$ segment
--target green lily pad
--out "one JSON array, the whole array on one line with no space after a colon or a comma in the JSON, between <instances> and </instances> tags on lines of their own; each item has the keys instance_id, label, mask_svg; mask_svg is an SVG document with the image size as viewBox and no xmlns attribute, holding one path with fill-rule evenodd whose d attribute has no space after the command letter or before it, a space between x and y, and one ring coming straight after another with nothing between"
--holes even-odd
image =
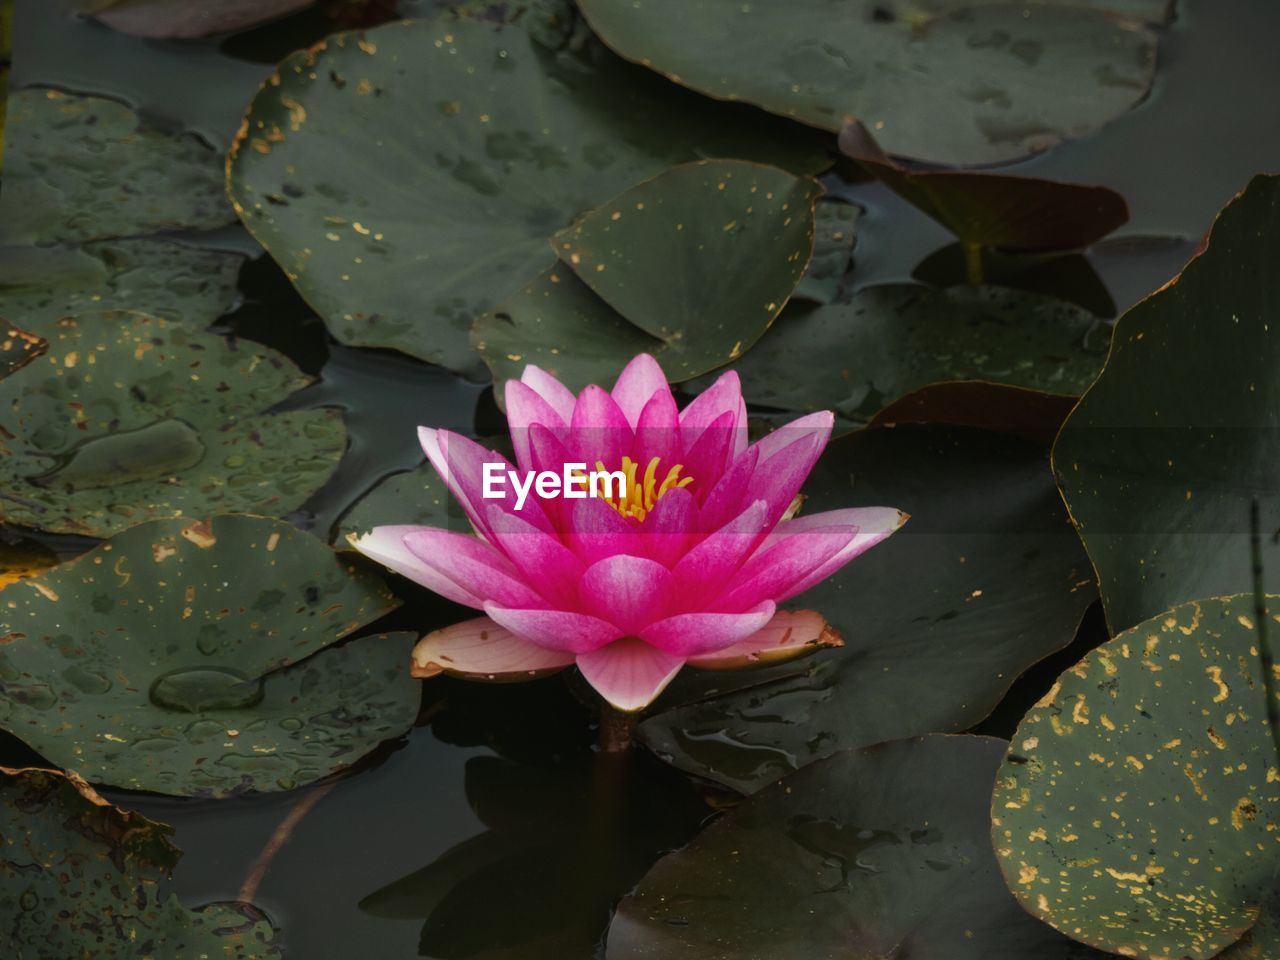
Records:
<instances>
[{"instance_id":1,"label":"green lily pad","mask_svg":"<svg viewBox=\"0 0 1280 960\"><path fill-rule=\"evenodd\" d=\"M807 270L794 291L793 297L823 303L831 303L839 297L843 283L853 267L853 254L857 239L858 225L864 209L856 204L821 198L815 205L815 238L813 254Z\"/></svg>"},{"instance_id":2,"label":"green lily pad","mask_svg":"<svg viewBox=\"0 0 1280 960\"><path fill-rule=\"evenodd\" d=\"M1051 446L1063 422L1075 405L1075 397L1046 394L1018 387L981 381L951 381L931 384L899 398L880 410L870 421L871 427L911 423L945 423L977 427L990 431L1011 433L1035 441L1047 449Z\"/></svg>"},{"instance_id":3,"label":"green lily pad","mask_svg":"<svg viewBox=\"0 0 1280 960\"><path fill-rule=\"evenodd\" d=\"M0 328L0 380L24 367L48 351L48 343L44 339L8 324L3 324Z\"/></svg>"},{"instance_id":4,"label":"green lily pad","mask_svg":"<svg viewBox=\"0 0 1280 960\"><path fill-rule=\"evenodd\" d=\"M314 0L89 0L81 6L96 19L117 31L150 38L190 39L235 31L281 17L310 5Z\"/></svg>"},{"instance_id":5,"label":"green lily pad","mask_svg":"<svg viewBox=\"0 0 1280 960\"><path fill-rule=\"evenodd\" d=\"M1084 613L1097 594L1083 549L1068 522L1040 446L1020 438L968 428L914 424L866 430L832 441L805 486L804 513L859 506L894 506L912 515L902 530L828 580L794 600L796 607L819 611L845 639L845 646L792 664L751 672L749 687L669 710L641 724L643 742L682 770L748 793L803 765L842 750L906 736L967 729L986 716L1025 669L1071 642Z\"/></svg>"},{"instance_id":6,"label":"green lily pad","mask_svg":"<svg viewBox=\"0 0 1280 960\"><path fill-rule=\"evenodd\" d=\"M814 204L823 189L816 181L760 164L730 160L710 160L675 167L592 210L552 239L558 256L603 300L636 327L661 340L687 342L688 359L672 373L680 380L715 367L750 347L779 313L807 267L814 245ZM706 360L696 361L697 352L706 352Z\"/></svg>"},{"instance_id":7,"label":"green lily pad","mask_svg":"<svg viewBox=\"0 0 1280 960\"><path fill-rule=\"evenodd\" d=\"M1280 953L1280 893L1273 889L1269 898L1263 903L1258 921L1241 939L1219 955L1218 960L1266 960Z\"/></svg>"},{"instance_id":8,"label":"green lily pad","mask_svg":"<svg viewBox=\"0 0 1280 960\"><path fill-rule=\"evenodd\" d=\"M843 752L806 768L749 800L706 829L687 847L662 859L620 905L609 932L607 960L635 960L679 957L683 960L794 960L799 957L875 960L892 957L945 957L949 960L1082 960L1103 955L1083 948L1026 915L1004 886L988 840L990 789L1005 743L985 737L934 736Z\"/></svg>"},{"instance_id":9,"label":"green lily pad","mask_svg":"<svg viewBox=\"0 0 1280 960\"><path fill-rule=\"evenodd\" d=\"M55 531L103 537L142 520L168 516L198 516L217 511L283 515L301 506L332 474L346 447L346 432L337 410L263 412L309 382L290 361L268 348L238 344L145 315L115 312L64 319L50 335L49 353L36 364L0 383L0 520Z\"/></svg>"},{"instance_id":10,"label":"green lily pad","mask_svg":"<svg viewBox=\"0 0 1280 960\"><path fill-rule=\"evenodd\" d=\"M1035 251L1077 249L1092 244L1128 221L1129 215L1125 197L1105 187L980 171L912 171L888 158L862 123L855 122L840 131L840 150L900 196L951 231L966 246Z\"/></svg>"},{"instance_id":11,"label":"green lily pad","mask_svg":"<svg viewBox=\"0 0 1280 960\"><path fill-rule=\"evenodd\" d=\"M198 249L161 240L134 238L89 243L79 246L0 248L0 316L20 318L29 330L43 334L64 317L104 308L141 309L154 316L184 323L194 329L206 327L234 305L239 269L244 260L239 255Z\"/></svg>"},{"instance_id":12,"label":"green lily pad","mask_svg":"<svg viewBox=\"0 0 1280 960\"><path fill-rule=\"evenodd\" d=\"M995 163L1012 160L1092 130L1144 99L1155 73L1156 37L1149 29L1114 16L1108 3L940 0L910 3L848 2L834 5L828 0L651 0L623 3L611 0L580 0L579 4L595 32L613 49L677 82L719 99L744 101L834 132L852 118L862 119L892 154L959 164Z\"/></svg>"},{"instance_id":13,"label":"green lily pad","mask_svg":"<svg viewBox=\"0 0 1280 960\"><path fill-rule=\"evenodd\" d=\"M246 790L277 791L301 786L349 765L383 741L406 731L418 712L419 684L408 676L411 634L400 634L331 645L397 606L381 581L348 565L321 542L280 521L226 515L206 522L163 520L135 526L83 556L4 589L0 616L0 723L46 757L96 783L169 794L221 797Z\"/></svg>"},{"instance_id":14,"label":"green lily pad","mask_svg":"<svg viewBox=\"0 0 1280 960\"><path fill-rule=\"evenodd\" d=\"M362 497L342 518L333 542L338 549L346 549L348 536L366 534L375 526L408 524L431 526L466 532L471 529L465 513L451 495L434 467L427 463L412 470L391 475L381 481Z\"/></svg>"},{"instance_id":15,"label":"green lily pad","mask_svg":"<svg viewBox=\"0 0 1280 960\"><path fill-rule=\"evenodd\" d=\"M1273 267L1280 252L1280 176L1260 176L1218 216L1206 249L1170 284L1130 309L1116 324L1112 351L1102 374L1065 423L1052 457L1067 504L1098 572L1108 621L1114 633L1189 599L1253 590L1248 520L1253 498L1261 505L1266 589L1280 593L1280 543L1268 534L1280 527L1280 339L1274 306L1280 299L1280 279Z\"/></svg>"},{"instance_id":16,"label":"green lily pad","mask_svg":"<svg viewBox=\"0 0 1280 960\"><path fill-rule=\"evenodd\" d=\"M905 394L939 381L978 380L1078 397L1095 379L1104 361L1111 330L1086 311L1056 298L1003 288L988 287L935 290L912 284L891 284L859 289L848 302L817 306L798 303L789 307L754 348L733 365L741 375L747 402L776 408L807 411L829 409L851 419L864 421Z\"/></svg>"},{"instance_id":17,"label":"green lily pad","mask_svg":"<svg viewBox=\"0 0 1280 960\"><path fill-rule=\"evenodd\" d=\"M36 89L16 92L9 99L6 133L5 189L0 196L0 245L74 243L176 229L203 229L221 226L235 220L223 191L220 160L216 153L193 136L164 133L143 123L135 113L116 101Z\"/></svg>"},{"instance_id":18,"label":"green lily pad","mask_svg":"<svg viewBox=\"0 0 1280 960\"><path fill-rule=\"evenodd\" d=\"M1272 786L1277 760L1269 729L1252 595L1188 602L1120 634L1068 670L1019 725L992 799L993 839L1008 884L1027 910L1079 941L1131 957L1203 960L1219 953L1253 925L1270 890L1279 851L1274 833L1280 820L1280 797Z\"/></svg>"},{"instance_id":19,"label":"green lily pad","mask_svg":"<svg viewBox=\"0 0 1280 960\"><path fill-rule=\"evenodd\" d=\"M166 880L181 853L170 844L171 827L111 806L79 779L48 770L0 768L0 940L5 956L14 960L91 956L98 960L123 960L141 957L219 957L228 960L273 960L282 956L271 923L249 904L211 904L193 911L182 907Z\"/></svg>"},{"instance_id":20,"label":"green lily pad","mask_svg":"<svg viewBox=\"0 0 1280 960\"><path fill-rule=\"evenodd\" d=\"M231 151L228 188L245 224L278 261L338 339L352 345L388 347L471 374L483 371L468 341L469 323L553 266L549 236L621 191L678 163L710 156L740 156L807 172L826 166L825 152L796 128L753 117L682 93L593 46L584 56L548 51L522 30L465 20L399 22L362 33L342 34L286 60L251 105L242 134Z\"/></svg>"}]
</instances>

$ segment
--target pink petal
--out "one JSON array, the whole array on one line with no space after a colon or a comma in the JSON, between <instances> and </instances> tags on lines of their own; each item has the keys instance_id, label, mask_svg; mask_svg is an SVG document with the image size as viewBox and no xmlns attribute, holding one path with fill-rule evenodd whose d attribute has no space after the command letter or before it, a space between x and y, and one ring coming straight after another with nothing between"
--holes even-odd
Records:
<instances>
[{"instance_id":1,"label":"pink petal","mask_svg":"<svg viewBox=\"0 0 1280 960\"><path fill-rule=\"evenodd\" d=\"M818 612L809 610L797 611L777 611L774 616L762 629L727 648L692 658L688 662L690 666L714 670L732 670L781 662L809 654L823 648L842 646L843 642L839 635Z\"/></svg>"},{"instance_id":2,"label":"pink petal","mask_svg":"<svg viewBox=\"0 0 1280 960\"><path fill-rule=\"evenodd\" d=\"M617 379L611 395L632 427L638 426L641 411L654 396L665 393L670 399L671 392L665 375L657 361L650 354L639 354L629 362Z\"/></svg>"},{"instance_id":3,"label":"pink petal","mask_svg":"<svg viewBox=\"0 0 1280 960\"><path fill-rule=\"evenodd\" d=\"M499 463L504 477L514 467L501 455L485 448L467 438L449 431L419 427L419 437L423 448L431 462L463 508L475 528L485 537L489 535L485 514L488 504L498 504L507 512L515 512L516 495L510 482L497 486L502 498L489 499L484 497L484 463ZM526 520L548 530L553 529L535 499L531 496L519 513Z\"/></svg>"},{"instance_id":4,"label":"pink petal","mask_svg":"<svg viewBox=\"0 0 1280 960\"><path fill-rule=\"evenodd\" d=\"M640 638L647 643L673 654L686 658L709 653L729 647L764 627L774 614L776 605L771 601L765 601L754 609L740 613L690 613L677 615L650 625L640 632Z\"/></svg>"},{"instance_id":5,"label":"pink petal","mask_svg":"<svg viewBox=\"0 0 1280 960\"><path fill-rule=\"evenodd\" d=\"M464 589L415 556L404 543L404 536L429 529L418 525L393 525L376 527L369 533L357 538L348 538L353 548L396 573L454 602L475 608L483 608L484 602L482 598Z\"/></svg>"},{"instance_id":6,"label":"pink petal","mask_svg":"<svg viewBox=\"0 0 1280 960\"><path fill-rule=\"evenodd\" d=\"M579 585L579 592L586 609L614 624L625 634L637 634L644 627L663 617L670 608L675 589L671 572L655 561L637 556L619 555L602 559L588 568Z\"/></svg>"},{"instance_id":7,"label":"pink petal","mask_svg":"<svg viewBox=\"0 0 1280 960\"><path fill-rule=\"evenodd\" d=\"M721 477L731 461L735 441L739 433L735 425L736 415L727 411L704 430L684 453L679 462L684 465L683 475L694 479L692 486L704 492L709 491Z\"/></svg>"},{"instance_id":8,"label":"pink petal","mask_svg":"<svg viewBox=\"0 0 1280 960\"><path fill-rule=\"evenodd\" d=\"M735 432L740 430L743 436L743 449L746 445L746 417L739 376L736 371L730 370L720 376L711 386L696 397L679 415L684 448L688 451L701 433L726 413L732 415Z\"/></svg>"},{"instance_id":9,"label":"pink petal","mask_svg":"<svg viewBox=\"0 0 1280 960\"><path fill-rule=\"evenodd\" d=\"M544 401L558 413L562 423L567 424L571 422L573 410L577 400L574 394L555 377L535 365L526 365L521 381L538 393Z\"/></svg>"},{"instance_id":10,"label":"pink petal","mask_svg":"<svg viewBox=\"0 0 1280 960\"><path fill-rule=\"evenodd\" d=\"M716 596L745 560L761 543L768 531L765 501L755 501L735 518L715 532L709 534L680 559L672 571L681 591L691 603L702 606L708 598Z\"/></svg>"},{"instance_id":11,"label":"pink petal","mask_svg":"<svg viewBox=\"0 0 1280 960\"><path fill-rule=\"evenodd\" d=\"M581 654L597 649L622 636L622 632L611 624L586 614L560 610L504 608L494 603L486 603L483 608L490 618L513 633L531 642L549 649Z\"/></svg>"},{"instance_id":12,"label":"pink petal","mask_svg":"<svg viewBox=\"0 0 1280 960\"><path fill-rule=\"evenodd\" d=\"M520 381L508 380L505 386L505 404L510 434L518 463L523 470L533 469L530 456L530 427L539 423L560 438L567 433L567 425L556 411L534 390Z\"/></svg>"},{"instance_id":13,"label":"pink petal","mask_svg":"<svg viewBox=\"0 0 1280 960\"><path fill-rule=\"evenodd\" d=\"M476 537L432 528L418 528L404 535L404 544L419 561L437 571L471 595L506 606L519 607L546 607L545 599L525 583L519 572L509 560L492 546Z\"/></svg>"},{"instance_id":14,"label":"pink petal","mask_svg":"<svg viewBox=\"0 0 1280 960\"><path fill-rule=\"evenodd\" d=\"M636 524L623 517L600 497L563 501L562 516L567 518L567 529L563 534L565 542L583 562L589 565L607 557L619 554L641 555L645 552L643 539Z\"/></svg>"},{"instance_id":15,"label":"pink petal","mask_svg":"<svg viewBox=\"0 0 1280 960\"><path fill-rule=\"evenodd\" d=\"M597 650L577 656L577 665L583 676L598 693L616 709L626 712L637 712L652 703L679 671L684 662L682 658L653 648L634 638L624 638Z\"/></svg>"},{"instance_id":16,"label":"pink petal","mask_svg":"<svg viewBox=\"0 0 1280 960\"><path fill-rule=\"evenodd\" d=\"M679 463L682 450L678 421L678 409L674 398L668 390L654 394L640 413L637 424L634 459L639 462L641 474L653 457L661 461L657 479L660 483L670 468Z\"/></svg>"},{"instance_id":17,"label":"pink petal","mask_svg":"<svg viewBox=\"0 0 1280 960\"><path fill-rule=\"evenodd\" d=\"M907 516L891 508L872 507L837 510L784 521L759 551L745 564L732 584L712 605L714 609L731 611L750 607L765 599L782 602L805 591L828 577L853 559L890 535L905 522Z\"/></svg>"},{"instance_id":18,"label":"pink petal","mask_svg":"<svg viewBox=\"0 0 1280 960\"><path fill-rule=\"evenodd\" d=\"M709 490L703 487L697 492L701 505L701 520L704 529L716 529L737 515L751 502L746 495L750 481L758 466L759 452L756 445L747 448L733 460L727 469Z\"/></svg>"},{"instance_id":19,"label":"pink petal","mask_svg":"<svg viewBox=\"0 0 1280 960\"><path fill-rule=\"evenodd\" d=\"M776 450L766 460L761 450L762 458L747 485L746 496L752 500L765 499L769 506L768 514L771 524L778 522L786 512L799 492L825 446L826 437L801 432L791 444Z\"/></svg>"},{"instance_id":20,"label":"pink petal","mask_svg":"<svg viewBox=\"0 0 1280 960\"><path fill-rule=\"evenodd\" d=\"M573 415L568 443L575 462L586 462L591 468L598 460L611 470L619 466L623 456L631 454L634 443L633 430L629 421L612 397L601 388L591 384L580 393Z\"/></svg>"},{"instance_id":21,"label":"pink petal","mask_svg":"<svg viewBox=\"0 0 1280 960\"><path fill-rule=\"evenodd\" d=\"M829 439L834 423L834 415L829 411L819 411L799 418L778 428L759 440L755 445L759 450L761 463L764 463L784 448L789 448L800 439L812 437L820 440L818 454Z\"/></svg>"},{"instance_id":22,"label":"pink petal","mask_svg":"<svg viewBox=\"0 0 1280 960\"><path fill-rule=\"evenodd\" d=\"M639 532L631 534L640 538L643 554L669 568L684 554L694 540L699 521L697 504L693 495L685 488L675 488L661 497L639 527Z\"/></svg>"},{"instance_id":23,"label":"pink petal","mask_svg":"<svg viewBox=\"0 0 1280 960\"><path fill-rule=\"evenodd\" d=\"M426 678L445 673L469 678L503 681L528 679L564 668L575 662L573 654L536 645L510 632L487 617L480 617L431 632L421 639L413 650L412 676Z\"/></svg>"},{"instance_id":24,"label":"pink petal","mask_svg":"<svg viewBox=\"0 0 1280 960\"><path fill-rule=\"evenodd\" d=\"M536 584L537 590L555 606L574 606L577 602L579 582L585 570L585 566L572 551L555 536L539 529L516 515L504 513L495 506L490 506L488 517L495 543L520 571L526 583Z\"/></svg>"}]
</instances>

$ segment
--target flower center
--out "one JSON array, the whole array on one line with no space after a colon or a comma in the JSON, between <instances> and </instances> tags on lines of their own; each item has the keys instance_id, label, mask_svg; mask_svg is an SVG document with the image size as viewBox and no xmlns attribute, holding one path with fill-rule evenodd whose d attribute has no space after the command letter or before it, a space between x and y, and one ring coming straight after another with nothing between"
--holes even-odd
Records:
<instances>
[{"instance_id":1,"label":"flower center","mask_svg":"<svg viewBox=\"0 0 1280 960\"><path fill-rule=\"evenodd\" d=\"M680 477L684 465L678 464L670 467L659 482L660 458L654 457L648 463L642 476L639 475L639 464L624 455L621 465L621 471L625 476L625 484L621 494L607 488L601 498L623 516L642 521L660 499L670 490L687 486L693 482L693 477ZM597 461L596 470L604 472L605 468L602 462Z\"/></svg>"}]
</instances>

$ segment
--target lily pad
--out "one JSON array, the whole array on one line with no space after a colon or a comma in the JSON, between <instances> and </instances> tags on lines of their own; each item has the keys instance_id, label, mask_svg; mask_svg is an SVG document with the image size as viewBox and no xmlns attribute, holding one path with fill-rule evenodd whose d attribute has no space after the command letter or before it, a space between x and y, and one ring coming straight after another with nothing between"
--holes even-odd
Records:
<instances>
[{"instance_id":1,"label":"lily pad","mask_svg":"<svg viewBox=\"0 0 1280 960\"><path fill-rule=\"evenodd\" d=\"M235 220L224 194L218 154L193 136L168 134L144 124L134 112L114 101L41 89L20 91L10 96L7 114L5 188L0 197L0 245L73 243L174 229L205 229L224 225Z\"/></svg>"},{"instance_id":2,"label":"lily pad","mask_svg":"<svg viewBox=\"0 0 1280 960\"><path fill-rule=\"evenodd\" d=\"M44 544L31 539L13 535L7 531L0 529L0 589L11 583L33 576L42 571L59 563L60 558Z\"/></svg>"},{"instance_id":3,"label":"lily pad","mask_svg":"<svg viewBox=\"0 0 1280 960\"><path fill-rule=\"evenodd\" d=\"M1128 221L1129 213L1124 197L1109 188L982 171L907 170L884 153L863 124L856 122L840 131L840 150L908 202L943 225L966 246L1035 251L1078 249L1092 244Z\"/></svg>"},{"instance_id":4,"label":"lily pad","mask_svg":"<svg viewBox=\"0 0 1280 960\"><path fill-rule=\"evenodd\" d=\"M688 847L661 860L619 907L609 932L607 960L635 960L679 957L683 960L794 960L799 957L874 960L891 957L945 957L949 960L1081 960L1102 955L1082 947L1026 915L1004 886L988 840L990 787L1005 743L985 737L933 736L844 752L810 766L747 801L702 832Z\"/></svg>"},{"instance_id":5,"label":"lily pad","mask_svg":"<svg viewBox=\"0 0 1280 960\"><path fill-rule=\"evenodd\" d=\"M986 716L1025 669L1071 642L1083 614L1096 595L1087 559L1067 519L1040 446L1016 437L963 427L907 425L866 430L832 441L806 485L804 513L890 502L912 516L907 525L886 543L794 601L797 607L816 610L846 639L844 648L816 653L810 660L754 672L752 686L669 710L641 724L643 741L681 769L742 792L752 792L794 769L838 751L920 733L965 730Z\"/></svg>"},{"instance_id":6,"label":"lily pad","mask_svg":"<svg viewBox=\"0 0 1280 960\"><path fill-rule=\"evenodd\" d=\"M113 312L62 320L50 335L50 352L36 364L0 384L0 520L58 532L105 536L145 519L217 512L247 512L282 515L297 508L333 473L347 443L341 416L335 409L264 412L309 382L288 359L267 348L238 344L145 315Z\"/></svg>"},{"instance_id":7,"label":"lily pad","mask_svg":"<svg viewBox=\"0 0 1280 960\"><path fill-rule=\"evenodd\" d=\"M239 255L199 249L161 240L134 238L89 243L79 247L17 247L0 249L0 316L18 318L32 331L43 334L64 317L102 308L141 309L154 316L184 323L194 329L204 328L226 312L235 302L238 273L243 260Z\"/></svg>"},{"instance_id":8,"label":"lily pad","mask_svg":"<svg viewBox=\"0 0 1280 960\"><path fill-rule=\"evenodd\" d=\"M0 380L16 372L47 352L48 344L44 339L0 321Z\"/></svg>"},{"instance_id":9,"label":"lily pad","mask_svg":"<svg viewBox=\"0 0 1280 960\"><path fill-rule=\"evenodd\" d=\"M891 284L859 289L847 303L790 305L755 348L735 363L749 403L791 410L830 409L850 419L864 421L905 394L938 381L977 380L1022 387L1056 395L1078 396L1092 383L1101 368L1110 334L1109 328L1083 309L1050 297L998 287L960 288L938 291L912 284Z\"/></svg>"},{"instance_id":10,"label":"lily pad","mask_svg":"<svg viewBox=\"0 0 1280 960\"><path fill-rule=\"evenodd\" d=\"M1253 925L1270 890L1280 849L1274 834L1280 821L1280 797L1273 785L1277 760L1269 729L1252 595L1188 602L1120 634L1068 670L1019 724L992 800L993 837L1007 882L1027 910L1079 941L1131 957L1206 959L1219 953Z\"/></svg>"},{"instance_id":11,"label":"lily pad","mask_svg":"<svg viewBox=\"0 0 1280 960\"><path fill-rule=\"evenodd\" d=\"M406 731L418 713L419 684L408 676L412 636L405 633L331 645L397 606L381 581L348 565L321 542L280 521L228 515L206 523L169 519L135 526L78 559L6 588L0 606L0 723L47 758L97 783L170 794L221 797L246 790L275 791L301 786L350 765L383 741Z\"/></svg>"},{"instance_id":12,"label":"lily pad","mask_svg":"<svg viewBox=\"0 0 1280 960\"><path fill-rule=\"evenodd\" d=\"M609 0L580 0L580 7L598 36L622 55L713 98L744 101L834 132L852 118L862 119L892 154L958 164L1003 163L1091 131L1144 99L1155 73L1156 37L1149 29L1115 16L1110 3L940 0L900 4L853 0L834 5L828 0L654 0L626 3Z\"/></svg>"},{"instance_id":13,"label":"lily pad","mask_svg":"<svg viewBox=\"0 0 1280 960\"><path fill-rule=\"evenodd\" d=\"M946 423L976 427L997 432L1006 432L1035 441L1046 448L1050 447L1076 402L1074 397L1047 394L1019 387L980 381L952 381L932 384L900 397L882 409L871 419L870 426L882 426L909 423Z\"/></svg>"},{"instance_id":14,"label":"lily pad","mask_svg":"<svg viewBox=\"0 0 1280 960\"><path fill-rule=\"evenodd\" d=\"M748 349L779 313L807 267L814 247L814 204L823 189L814 179L797 177L777 168L735 160L710 160L675 167L584 214L575 224L556 234L553 241L557 254L595 293L631 323L657 339L688 343L689 360L675 371L678 380L712 368ZM694 358L704 350L709 356L699 364Z\"/></svg>"},{"instance_id":15,"label":"lily pad","mask_svg":"<svg viewBox=\"0 0 1280 960\"><path fill-rule=\"evenodd\" d=\"M361 498L342 518L333 542L340 549L346 549L348 536L366 534L376 526L401 524L424 525L463 531L470 531L466 514L451 495L435 469L428 462L412 470L394 474L382 480Z\"/></svg>"},{"instance_id":16,"label":"lily pad","mask_svg":"<svg viewBox=\"0 0 1280 960\"><path fill-rule=\"evenodd\" d=\"M84 11L113 29L138 36L152 38L190 39L235 31L281 17L310 5L314 0L91 0L83 6Z\"/></svg>"},{"instance_id":17,"label":"lily pad","mask_svg":"<svg viewBox=\"0 0 1280 960\"><path fill-rule=\"evenodd\" d=\"M1117 322L1111 354L1104 370L1067 421L1054 448L1053 461L1067 504L1098 572L1109 625L1113 633L1196 597L1230 594L1253 589L1248 526L1251 500L1260 501L1263 531L1280 529L1280 333L1276 328L1275 304L1280 300L1280 279L1273 267L1280 252L1280 176L1260 176L1218 216L1206 248L1175 281L1133 307ZM1280 592L1280 541L1263 536L1265 585L1270 592Z\"/></svg>"},{"instance_id":18,"label":"lily pad","mask_svg":"<svg viewBox=\"0 0 1280 960\"><path fill-rule=\"evenodd\" d=\"M273 960L282 956L270 922L249 904L212 904L193 911L182 907L166 880L181 853L170 844L171 827L111 806L78 778L47 770L0 768L0 936L5 956L14 960L91 956L98 960L121 960L143 956L220 957L229 960Z\"/></svg>"},{"instance_id":19,"label":"lily pad","mask_svg":"<svg viewBox=\"0 0 1280 960\"><path fill-rule=\"evenodd\" d=\"M621 191L682 161L734 155L808 172L826 166L825 152L796 128L761 120L678 91L593 46L585 56L548 51L523 31L465 19L395 23L362 33L339 34L311 50L290 56L254 101L230 157L228 189L246 225L276 259L339 340L352 345L390 347L473 375L483 371L468 341L469 323L553 266L549 236Z\"/></svg>"},{"instance_id":20,"label":"lily pad","mask_svg":"<svg viewBox=\"0 0 1280 960\"><path fill-rule=\"evenodd\" d=\"M853 268L853 254L857 239L858 225L864 209L856 204L820 198L815 207L815 238L813 254L807 270L794 291L793 297L827 304L839 298L844 281Z\"/></svg>"}]
</instances>

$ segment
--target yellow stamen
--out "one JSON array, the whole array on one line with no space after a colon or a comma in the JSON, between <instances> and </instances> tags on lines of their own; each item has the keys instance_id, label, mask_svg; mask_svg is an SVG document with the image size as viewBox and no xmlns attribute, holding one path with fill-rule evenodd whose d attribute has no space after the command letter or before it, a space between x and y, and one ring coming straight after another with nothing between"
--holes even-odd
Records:
<instances>
[{"instance_id":1,"label":"yellow stamen","mask_svg":"<svg viewBox=\"0 0 1280 960\"><path fill-rule=\"evenodd\" d=\"M671 490L685 487L693 482L693 477L680 477L684 465L678 464L667 470L660 481L658 477L660 458L654 456L645 467L642 478L638 479L639 464L624 455L620 469L626 478L625 488L620 495L606 496L601 497L621 515L642 521L664 495ZM596 461L596 471L604 473L606 469L602 462Z\"/></svg>"}]
</instances>

